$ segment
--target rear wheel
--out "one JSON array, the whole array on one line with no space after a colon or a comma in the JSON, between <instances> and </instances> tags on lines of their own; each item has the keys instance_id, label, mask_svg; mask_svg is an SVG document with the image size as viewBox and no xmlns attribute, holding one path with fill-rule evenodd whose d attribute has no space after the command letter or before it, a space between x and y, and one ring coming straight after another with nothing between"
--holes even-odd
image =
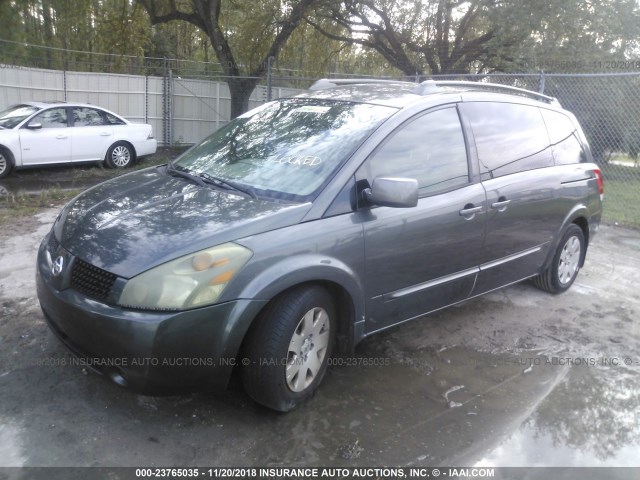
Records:
<instances>
[{"instance_id":1,"label":"rear wheel","mask_svg":"<svg viewBox=\"0 0 640 480\"><path fill-rule=\"evenodd\" d=\"M554 294L563 292L570 288L577 276L585 254L585 241L584 234L581 228L572 223L566 230L560 242L557 250L549 267L542 273L533 279L533 283L539 288L546 291Z\"/></svg>"},{"instance_id":2,"label":"rear wheel","mask_svg":"<svg viewBox=\"0 0 640 480\"><path fill-rule=\"evenodd\" d=\"M135 153L131 145L125 142L117 142L111 146L108 151L105 159L107 166L111 168L125 168L132 165L135 160Z\"/></svg>"},{"instance_id":3,"label":"rear wheel","mask_svg":"<svg viewBox=\"0 0 640 480\"><path fill-rule=\"evenodd\" d=\"M5 148L0 148L0 178L5 178L10 174L13 167L13 159L10 153Z\"/></svg>"},{"instance_id":4,"label":"rear wheel","mask_svg":"<svg viewBox=\"0 0 640 480\"><path fill-rule=\"evenodd\" d=\"M274 300L258 318L247 339L244 350L242 378L245 390L255 401L276 410L284 412L291 410L312 395L320 383L326 371L335 336L336 325L335 310L331 296L324 288L316 286L298 288L287 292Z\"/></svg>"}]
</instances>

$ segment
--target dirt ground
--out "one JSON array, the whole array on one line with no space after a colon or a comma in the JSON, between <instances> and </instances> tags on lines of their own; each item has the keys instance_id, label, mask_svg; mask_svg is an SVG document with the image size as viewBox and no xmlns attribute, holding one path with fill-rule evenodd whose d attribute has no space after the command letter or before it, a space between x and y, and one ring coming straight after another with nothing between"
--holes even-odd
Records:
<instances>
[{"instance_id":1,"label":"dirt ground","mask_svg":"<svg viewBox=\"0 0 640 480\"><path fill-rule=\"evenodd\" d=\"M372 336L356 348L356 358L391 359L383 366L344 365L331 367L318 393L308 403L288 414L277 414L256 405L239 389L219 395L194 394L168 397L147 397L133 394L67 361L72 358L45 325L34 291L35 250L58 212L49 208L34 217L18 221L0 233L0 466L266 466L270 465L367 466L375 465L532 466L640 466L640 231L603 226L589 249L586 265L571 290L560 296L547 295L525 282Z\"/></svg>"}]
</instances>

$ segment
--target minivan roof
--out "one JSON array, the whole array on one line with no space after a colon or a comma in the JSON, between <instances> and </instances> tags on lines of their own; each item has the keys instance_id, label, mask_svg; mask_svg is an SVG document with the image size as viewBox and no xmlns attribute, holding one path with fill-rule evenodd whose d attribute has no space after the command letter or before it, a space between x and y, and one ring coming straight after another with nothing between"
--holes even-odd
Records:
<instances>
[{"instance_id":1,"label":"minivan roof","mask_svg":"<svg viewBox=\"0 0 640 480\"><path fill-rule=\"evenodd\" d=\"M321 81L317 81L307 92L297 95L296 98L303 98L367 103L402 108L418 100L419 96L411 91L416 85L408 82L370 82L336 85L329 87L313 88Z\"/></svg>"},{"instance_id":2,"label":"minivan roof","mask_svg":"<svg viewBox=\"0 0 640 480\"><path fill-rule=\"evenodd\" d=\"M559 107L559 102L555 98L536 92L506 85L481 82L428 80L419 84L408 82L389 80L365 79L320 79L311 86L308 92L297 96L297 98L310 98L361 102L378 104L402 108L423 98L429 96L457 93L479 92L522 97Z\"/></svg>"}]
</instances>

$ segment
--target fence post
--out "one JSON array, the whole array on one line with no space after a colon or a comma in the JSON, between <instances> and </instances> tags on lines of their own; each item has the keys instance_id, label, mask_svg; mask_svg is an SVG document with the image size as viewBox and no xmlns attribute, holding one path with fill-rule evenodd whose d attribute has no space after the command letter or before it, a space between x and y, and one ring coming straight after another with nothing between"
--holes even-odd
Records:
<instances>
[{"instance_id":1,"label":"fence post","mask_svg":"<svg viewBox=\"0 0 640 480\"><path fill-rule=\"evenodd\" d=\"M221 96L220 87L220 81L216 82L216 113L217 113L215 121L216 121L216 129L217 131L220 127L220 94Z\"/></svg>"},{"instance_id":2,"label":"fence post","mask_svg":"<svg viewBox=\"0 0 640 480\"><path fill-rule=\"evenodd\" d=\"M172 69L169 69L168 76L168 130L169 146L173 146L173 74Z\"/></svg>"},{"instance_id":3,"label":"fence post","mask_svg":"<svg viewBox=\"0 0 640 480\"><path fill-rule=\"evenodd\" d=\"M163 77L162 88L162 114L163 142L166 146L168 143L168 139L167 135L168 123L167 112L168 114L167 101L168 96L167 93L167 82L168 72L167 63L167 59L168 58L164 57L163 62Z\"/></svg>"},{"instance_id":4,"label":"fence post","mask_svg":"<svg viewBox=\"0 0 640 480\"><path fill-rule=\"evenodd\" d=\"M540 73L539 84L539 92L540 94L544 94L545 86L545 76L544 71L541 71Z\"/></svg>"},{"instance_id":5,"label":"fence post","mask_svg":"<svg viewBox=\"0 0 640 480\"><path fill-rule=\"evenodd\" d=\"M148 113L149 107L148 109L149 101L149 76L145 74L144 81L144 123L149 123L148 117Z\"/></svg>"},{"instance_id":6,"label":"fence post","mask_svg":"<svg viewBox=\"0 0 640 480\"><path fill-rule=\"evenodd\" d=\"M272 62L275 58L273 56L269 56L267 60L267 100L269 103L272 99Z\"/></svg>"},{"instance_id":7,"label":"fence post","mask_svg":"<svg viewBox=\"0 0 640 480\"><path fill-rule=\"evenodd\" d=\"M168 67L167 57L164 58L163 87L163 135L164 145L173 146L172 131L172 71Z\"/></svg>"},{"instance_id":8,"label":"fence post","mask_svg":"<svg viewBox=\"0 0 640 480\"><path fill-rule=\"evenodd\" d=\"M63 98L64 102L67 102L68 98L67 91L67 81L66 70L67 69L63 70Z\"/></svg>"}]
</instances>

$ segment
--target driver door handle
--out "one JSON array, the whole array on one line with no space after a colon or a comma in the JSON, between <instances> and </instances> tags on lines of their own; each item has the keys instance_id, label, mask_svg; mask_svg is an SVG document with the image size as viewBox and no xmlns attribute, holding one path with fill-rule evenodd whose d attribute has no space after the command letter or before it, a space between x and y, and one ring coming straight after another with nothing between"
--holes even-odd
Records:
<instances>
[{"instance_id":1,"label":"driver door handle","mask_svg":"<svg viewBox=\"0 0 640 480\"><path fill-rule=\"evenodd\" d=\"M466 218L464 219L470 220L474 218L476 213L478 213L482 212L483 208L482 206L473 206L473 204L467 204L464 208L459 211L459 214L464 217Z\"/></svg>"}]
</instances>

